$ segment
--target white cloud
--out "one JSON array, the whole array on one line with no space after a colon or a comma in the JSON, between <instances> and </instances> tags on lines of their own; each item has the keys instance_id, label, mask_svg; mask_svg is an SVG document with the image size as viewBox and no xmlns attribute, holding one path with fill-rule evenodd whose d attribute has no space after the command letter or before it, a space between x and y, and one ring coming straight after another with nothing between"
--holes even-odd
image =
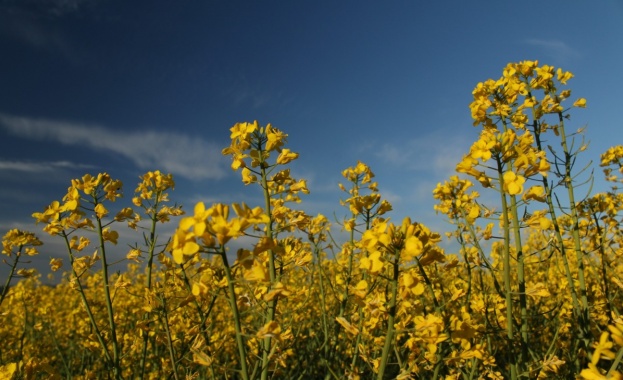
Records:
<instances>
[{"instance_id":1,"label":"white cloud","mask_svg":"<svg viewBox=\"0 0 623 380\"><path fill-rule=\"evenodd\" d=\"M31 118L0 114L0 126L14 135L26 138L41 140L55 141L65 145L80 145L111 152L125 157L142 169L152 170L156 168L185 178L193 179L222 178L226 173L224 169L225 161L220 152L220 148L200 138L177 134L153 131L125 132L108 129L103 127L66 122Z\"/></svg>"},{"instance_id":2,"label":"white cloud","mask_svg":"<svg viewBox=\"0 0 623 380\"><path fill-rule=\"evenodd\" d=\"M534 46L543 50L546 54L550 55L550 57L559 59L565 61L571 58L575 58L580 56L581 54L566 43L562 41L554 39L526 39L522 43Z\"/></svg>"},{"instance_id":3,"label":"white cloud","mask_svg":"<svg viewBox=\"0 0 623 380\"><path fill-rule=\"evenodd\" d=\"M14 161L0 161L0 170L8 170L24 172L32 172L30 173L53 171L60 168L94 168L91 165L75 164L68 161L42 162Z\"/></svg>"},{"instance_id":4,"label":"white cloud","mask_svg":"<svg viewBox=\"0 0 623 380\"><path fill-rule=\"evenodd\" d=\"M437 176L447 176L454 172L456 164L461 160L463 154L467 153L471 144L465 137L460 135L448 136L437 133L425 136L405 142L401 142L400 146L395 145L388 143L383 144L378 151L374 152L376 156L389 165L410 171L417 171L434 173Z\"/></svg>"}]
</instances>

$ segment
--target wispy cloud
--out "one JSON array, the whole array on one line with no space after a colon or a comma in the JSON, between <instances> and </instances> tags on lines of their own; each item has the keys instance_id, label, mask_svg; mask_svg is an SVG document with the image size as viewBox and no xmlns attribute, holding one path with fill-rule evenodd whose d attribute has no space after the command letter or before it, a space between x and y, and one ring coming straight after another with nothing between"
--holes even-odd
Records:
<instances>
[{"instance_id":1,"label":"wispy cloud","mask_svg":"<svg viewBox=\"0 0 623 380\"><path fill-rule=\"evenodd\" d=\"M400 219L405 216L410 216L430 227L437 229L442 228L433 209L434 200L431 193L437 184L446 180L452 175L456 175L455 166L461 159L463 154L469 151L471 138L467 132L453 133L435 131L414 139L402 141L398 143L385 143L380 145L375 154L383 166L399 169L400 174L392 177L387 177L388 181L384 185L381 181L381 194L389 200L395 206L394 217Z\"/></svg>"},{"instance_id":2,"label":"wispy cloud","mask_svg":"<svg viewBox=\"0 0 623 380\"><path fill-rule=\"evenodd\" d=\"M177 134L153 131L125 132L92 125L15 116L0 113L0 127L17 136L31 139L53 141L66 145L80 145L94 148L124 156L135 164L138 168L152 170L156 168L190 179L217 179L225 176L225 162L217 146L197 137Z\"/></svg>"},{"instance_id":3,"label":"wispy cloud","mask_svg":"<svg viewBox=\"0 0 623 380\"><path fill-rule=\"evenodd\" d=\"M435 173L444 176L447 174L454 172L455 166L461 159L463 153L469 151L469 146L464 137L456 135L452 137L440 134L433 134L405 142L401 142L400 146L388 143L383 144L380 148L376 150L375 155L380 159L391 166L400 167L405 170Z\"/></svg>"},{"instance_id":4,"label":"wispy cloud","mask_svg":"<svg viewBox=\"0 0 623 380\"><path fill-rule=\"evenodd\" d=\"M554 59L559 59L563 61L567 61L569 59L576 58L581 56L580 52L574 49L568 44L563 41L555 39L527 39L521 42L525 44L533 46L542 50L544 54L548 55Z\"/></svg>"},{"instance_id":5,"label":"wispy cloud","mask_svg":"<svg viewBox=\"0 0 623 380\"><path fill-rule=\"evenodd\" d=\"M92 165L77 164L66 161L44 162L19 161L11 160L0 160L0 170L7 170L32 173L53 171L58 169L65 168L69 169L78 168L84 169L85 168L93 168Z\"/></svg>"}]
</instances>

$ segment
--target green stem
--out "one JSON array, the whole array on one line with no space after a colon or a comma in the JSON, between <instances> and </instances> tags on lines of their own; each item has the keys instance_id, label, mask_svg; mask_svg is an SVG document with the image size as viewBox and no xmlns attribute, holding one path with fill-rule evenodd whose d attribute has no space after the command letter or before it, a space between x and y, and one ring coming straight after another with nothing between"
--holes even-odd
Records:
<instances>
[{"instance_id":1,"label":"green stem","mask_svg":"<svg viewBox=\"0 0 623 380\"><path fill-rule=\"evenodd\" d=\"M326 309L326 298L324 286L323 282L322 270L321 251L317 243L314 242L314 255L316 258L316 266L318 270L318 280L320 291L320 303L322 320L322 324L324 336L322 345L323 349L323 353L324 365L328 367L329 365L329 340L328 323Z\"/></svg>"},{"instance_id":2,"label":"green stem","mask_svg":"<svg viewBox=\"0 0 623 380\"><path fill-rule=\"evenodd\" d=\"M113 352L113 373L116 379L121 379L122 377L120 363L120 351L117 339L116 326L114 319L114 313L110 291L107 257L105 247L105 240L104 240L102 223L100 218L96 217L101 256L102 264L102 274L104 285L104 294L105 300L111 332L111 337ZM95 199L94 205L97 206L98 202L96 198Z\"/></svg>"},{"instance_id":3,"label":"green stem","mask_svg":"<svg viewBox=\"0 0 623 380\"><path fill-rule=\"evenodd\" d=\"M158 201L162 192L158 191L155 196L156 201L152 208L152 213L149 218L151 222L149 239L146 242L148 246L148 255L147 270L146 289L151 292L152 284L152 271L154 254L156 243L156 237L155 235L157 220ZM147 352L147 347L149 335L147 331L143 331L143 340L142 353L140 362L141 374L140 378L143 379L145 374L145 368ZM143 315L143 320L146 321L149 319L150 313L148 312ZM147 321L147 330L151 324Z\"/></svg>"},{"instance_id":4,"label":"green stem","mask_svg":"<svg viewBox=\"0 0 623 380\"><path fill-rule=\"evenodd\" d=\"M268 181L266 169L262 162L261 167L261 185L263 192L266 212L269 217L269 222L267 223L265 236L269 239L274 239L273 224L273 217L271 209L271 196L268 185ZM268 380L269 366L272 337L268 336L263 339L262 365L261 380ZM267 253L269 262L269 271L270 285L269 292L277 281L278 282L277 278L275 260L275 255L273 250L269 249ZM268 302L268 313L265 319L265 325L273 321L274 321L277 307L277 298L275 297ZM260 148L260 156L262 156L262 152Z\"/></svg>"},{"instance_id":5,"label":"green stem","mask_svg":"<svg viewBox=\"0 0 623 380\"><path fill-rule=\"evenodd\" d=\"M597 236L599 240L597 242L600 255L601 263L601 267L602 287L606 304L608 315L609 324L613 324L612 307L612 298L610 295L607 278L607 266L606 253L604 247L604 243L606 236L606 232L605 228L602 232L602 228L599 223L599 219L597 215L593 214L592 216L597 230ZM607 229L607 226L604 227Z\"/></svg>"},{"instance_id":6,"label":"green stem","mask_svg":"<svg viewBox=\"0 0 623 380\"><path fill-rule=\"evenodd\" d=\"M387 328L380 366L377 376L377 380L382 380L389 360L389 353L391 350L393 342L395 329L394 324L396 314L397 296L399 272L400 251L394 252L393 272L393 276L390 283L391 285L391 292L388 307L388 314Z\"/></svg>"},{"instance_id":7,"label":"green stem","mask_svg":"<svg viewBox=\"0 0 623 380\"><path fill-rule=\"evenodd\" d=\"M546 176L542 176L542 182L546 196L546 201L551 220L553 224L556 238L563 262L568 283L570 288L573 306L577 318L580 314L580 308L576 290L574 285L569 263L566 253L566 250L563 241L560 225L557 218L556 211L552 196L552 189L549 184ZM539 128L536 119L533 123L533 133L535 137L536 145L539 151L543 151ZM533 114L535 113L533 109Z\"/></svg>"},{"instance_id":8,"label":"green stem","mask_svg":"<svg viewBox=\"0 0 623 380\"><path fill-rule=\"evenodd\" d=\"M517 210L516 195L510 196L511 204L512 228L513 227L515 248L516 253L518 285L519 289L519 296L521 323L521 343L522 355L520 361L525 364L528 360L528 325L527 304L527 300L525 280L525 266L521 235Z\"/></svg>"},{"instance_id":9,"label":"green stem","mask_svg":"<svg viewBox=\"0 0 623 380\"><path fill-rule=\"evenodd\" d=\"M361 342L362 338L362 334L358 333L356 341L353 348L354 350L352 357L351 366L351 374L354 374L358 358L359 358L359 346ZM363 325L365 320L363 308L361 305L357 305L359 317L358 330L363 332ZM370 210L368 210L364 216L365 218L365 229L369 231L372 219L370 214ZM364 281L368 279L368 273L364 271L363 276ZM351 241L354 248L354 236L351 232ZM351 269L352 271L352 259L353 255L351 253L350 257ZM355 217L353 214L353 218Z\"/></svg>"},{"instance_id":10,"label":"green stem","mask_svg":"<svg viewBox=\"0 0 623 380\"><path fill-rule=\"evenodd\" d=\"M11 268L9 275L6 280L0 296L0 305L1 305L9 290L11 280L13 277L21 255L21 251L23 246L19 246L18 251L16 254L16 257Z\"/></svg>"},{"instance_id":11,"label":"green stem","mask_svg":"<svg viewBox=\"0 0 623 380\"><path fill-rule=\"evenodd\" d=\"M168 319L168 315L166 303L166 299L162 296L161 300L163 308L163 318L162 316L163 324L165 328L165 332L167 336L168 349L172 367L173 375L176 380L179 380L177 372L177 366L175 356L176 356L174 347L173 346L172 338L169 324Z\"/></svg>"},{"instance_id":12,"label":"green stem","mask_svg":"<svg viewBox=\"0 0 623 380\"><path fill-rule=\"evenodd\" d=\"M511 371L511 380L517 380L517 359L514 353L513 343L514 339L513 318L512 310L513 306L511 282L511 270L510 247L510 234L508 208L506 195L504 189L503 169L500 157L496 157L498 175L499 177L499 189L501 197L502 209L502 214L504 226L504 258L503 256L504 270L505 299L506 301L506 326L508 350L507 355Z\"/></svg>"},{"instance_id":13,"label":"green stem","mask_svg":"<svg viewBox=\"0 0 623 380\"><path fill-rule=\"evenodd\" d=\"M94 332L103 351L109 366L114 367L114 361L107 347L106 343L98 326L87 299L81 282L73 264L75 260L67 233L63 231L61 234L64 240L70 259L70 265L72 269L72 274L78 289L81 299L83 305L93 328Z\"/></svg>"},{"instance_id":14,"label":"green stem","mask_svg":"<svg viewBox=\"0 0 623 380\"><path fill-rule=\"evenodd\" d=\"M243 380L248 380L249 376L247 366L245 342L244 339L241 326L241 320L236 300L235 288L230 266L227 257L226 252L224 247L221 247L219 254L220 254L222 260L227 281L230 305L232 310L237 344L240 363L240 375Z\"/></svg>"},{"instance_id":15,"label":"green stem","mask_svg":"<svg viewBox=\"0 0 623 380\"><path fill-rule=\"evenodd\" d=\"M574 316L576 320L581 320L582 313L582 309L579 302L570 264L567 255L567 250L565 247L560 225L557 218L556 211L552 195L553 190L549 184L546 176L542 176L542 181L549 213L553 226L557 247L560 252L571 296ZM533 126L533 133L535 137L536 145L539 151L543 151L540 135L541 135L538 122L534 119ZM575 371L579 372L582 368L579 355L575 355ZM582 330L580 327L577 337L582 341ZM536 114L533 108L533 117Z\"/></svg>"},{"instance_id":16,"label":"green stem","mask_svg":"<svg viewBox=\"0 0 623 380\"><path fill-rule=\"evenodd\" d=\"M589 346L591 337L590 330L590 324L586 283L585 278L585 274L584 255L581 248L581 244L579 232L578 215L571 172L574 159L572 154L569 151L564 125L563 113L559 113L561 143L565 157L564 168L565 166L564 182L568 195L572 221L572 234L576 256L578 269L578 277L580 293L581 307L581 312L579 317L579 323L585 347Z\"/></svg>"}]
</instances>

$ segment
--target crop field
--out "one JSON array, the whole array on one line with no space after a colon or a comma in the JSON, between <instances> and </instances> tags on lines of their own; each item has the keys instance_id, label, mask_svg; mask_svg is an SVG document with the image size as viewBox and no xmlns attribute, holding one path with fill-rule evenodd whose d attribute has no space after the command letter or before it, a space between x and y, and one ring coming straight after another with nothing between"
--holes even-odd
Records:
<instances>
[{"instance_id":1,"label":"crop field","mask_svg":"<svg viewBox=\"0 0 623 380\"><path fill-rule=\"evenodd\" d=\"M431 189L438 217L448 220L455 230L439 233L411 218L392 220L392 204L382 196L372 169L361 160L342 171L342 199L335 202L351 216L337 221L326 215L308 215L300 209L309 190L306 179L293 178L288 165L299 156L287 146L287 131L254 122L239 123L230 128L231 145L222 149L245 186L254 187L264 200L262 205L197 203L184 210L175 201L173 176L156 170L145 173L130 198L121 195L133 191L107 173L87 174L70 182L67 192L33 213L33 231L11 230L4 235L2 257L11 270L0 295L0 379L592 379L623 379L623 246L622 217L623 145L604 151L596 168L575 165L588 147L572 115L588 105L586 99L571 93L572 73L534 61L523 61L505 66L500 77L477 83L469 109L479 136L456 166L456 174ZM51 259L50 268L64 276L58 286L44 286L38 273L28 266L28 257L39 254L40 234L48 234L64 243L63 259ZM127 251L125 271L113 271L109 250L118 242L120 230L130 228L136 232L136 245ZM165 222L178 226L170 237L159 232ZM455 241L456 252L441 248L443 239ZM335 230L345 231L345 242L334 237Z\"/></svg>"}]
</instances>

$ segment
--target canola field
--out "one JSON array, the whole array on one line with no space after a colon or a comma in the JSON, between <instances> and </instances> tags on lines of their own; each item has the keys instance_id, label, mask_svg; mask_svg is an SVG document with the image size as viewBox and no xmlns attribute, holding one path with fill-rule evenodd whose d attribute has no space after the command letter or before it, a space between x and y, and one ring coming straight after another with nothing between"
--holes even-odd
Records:
<instances>
[{"instance_id":1,"label":"canola field","mask_svg":"<svg viewBox=\"0 0 623 380\"><path fill-rule=\"evenodd\" d=\"M392 204L383 198L371 168L361 161L343 171L341 207L351 216L334 223L325 215L308 215L300 209L309 191L305 179L292 178L288 165L299 156L287 147L287 133L268 124L239 123L230 128L231 145L222 149L245 186L255 187L264 200L263 205L197 203L186 213L174 200L172 175L155 170L144 174L130 199L121 197L124 185L106 173L87 175L71 181L67 192L33 215L33 231L10 230L3 237L2 258L12 268L0 295L0 379L508 379L623 379L623 274L622 219L623 145L604 151L598 168L575 167L586 147L582 130L573 124L573 114L586 106L586 99L570 95L571 73L533 60L507 64L499 78L477 83L469 109L480 135L456 166L456 173L432 190L439 216L451 222L454 230L443 235L415 221L418 215L395 221L391 219ZM39 234L49 234L65 244L64 257L50 260L51 269L65 274L59 286L45 286L27 262L40 246ZM127 270L112 273L109 252L118 241L120 229L136 230L136 245L127 252ZM585 191L593 176L605 176L606 188ZM452 253L440 248L441 239L452 239L458 248ZM170 237L158 233L165 222L178 226ZM334 230L346 231L347 240L335 241ZM241 237L245 247L229 249Z\"/></svg>"}]
</instances>

